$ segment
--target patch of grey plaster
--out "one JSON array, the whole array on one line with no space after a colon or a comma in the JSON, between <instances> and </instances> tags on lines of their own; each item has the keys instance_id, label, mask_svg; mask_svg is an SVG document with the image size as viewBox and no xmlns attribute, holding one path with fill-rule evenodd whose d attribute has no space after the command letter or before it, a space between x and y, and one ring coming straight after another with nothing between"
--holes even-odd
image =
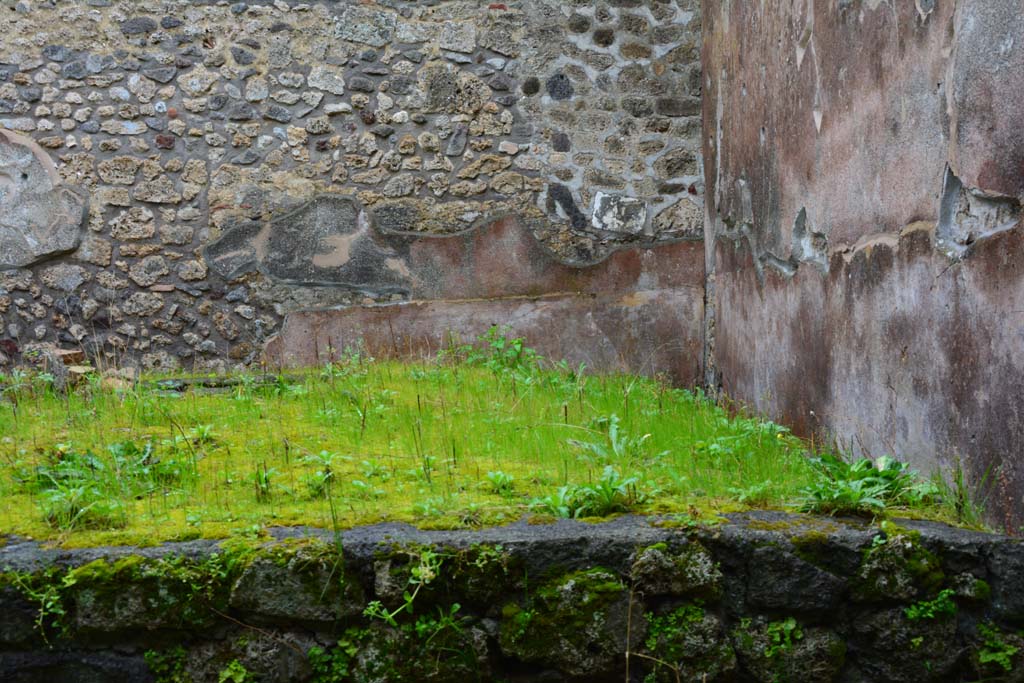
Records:
<instances>
[{"instance_id":1,"label":"patch of grey plaster","mask_svg":"<svg viewBox=\"0 0 1024 683\"><path fill-rule=\"evenodd\" d=\"M823 273L827 272L829 267L827 238L823 233L817 232L808 227L808 222L806 208L801 208L794 223L793 236L793 246L792 259L798 263L807 263L814 266Z\"/></svg>"},{"instance_id":2,"label":"patch of grey plaster","mask_svg":"<svg viewBox=\"0 0 1024 683\"><path fill-rule=\"evenodd\" d=\"M74 251L80 243L82 228L89 207L83 193L63 183L48 155L32 139L0 129L0 270L14 269L29 266L54 256Z\"/></svg>"},{"instance_id":3,"label":"patch of grey plaster","mask_svg":"<svg viewBox=\"0 0 1024 683\"><path fill-rule=\"evenodd\" d=\"M829 248L827 237L823 233L817 232L808 226L808 220L806 208L802 207L795 218L792 233L792 245L790 254L788 258L783 258L767 250L756 259L759 263L762 270L767 267L773 269L787 278L795 276L802 265L806 263L812 266L822 274L827 274L829 267L829 260L828 256Z\"/></svg>"},{"instance_id":4,"label":"patch of grey plaster","mask_svg":"<svg viewBox=\"0 0 1024 683\"><path fill-rule=\"evenodd\" d=\"M976 241L1008 230L1019 224L1021 217L1021 202L1013 198L989 195L973 188L965 187L960 179L947 167L944 182L936 234L938 248L950 258L962 258Z\"/></svg>"},{"instance_id":5,"label":"patch of grey plaster","mask_svg":"<svg viewBox=\"0 0 1024 683\"><path fill-rule=\"evenodd\" d=\"M747 243L753 256L753 263L758 281L763 284L765 270L769 268L788 278L794 277L802 264L809 264L823 274L827 274L829 267L829 244L825 234L814 230L809 224L806 208L802 207L795 218L792 233L792 246L788 257L780 256L768 249L760 246L753 227L752 199L748 183L740 178L736 183L737 192L740 198L743 221L729 223L728 219L722 221L723 229L719 231L719 235L735 243L742 241Z\"/></svg>"},{"instance_id":6,"label":"patch of grey plaster","mask_svg":"<svg viewBox=\"0 0 1024 683\"><path fill-rule=\"evenodd\" d=\"M788 278L795 276L798 270L798 265L794 263L793 259L783 259L770 252L767 252L760 257L760 269L763 273L764 268L768 267Z\"/></svg>"},{"instance_id":7,"label":"patch of grey plaster","mask_svg":"<svg viewBox=\"0 0 1024 683\"><path fill-rule=\"evenodd\" d=\"M644 232L647 222L647 206L643 200L632 197L613 195L601 192L595 194L594 207L592 214L592 225L595 229L618 233L636 235Z\"/></svg>"},{"instance_id":8,"label":"patch of grey plaster","mask_svg":"<svg viewBox=\"0 0 1024 683\"><path fill-rule=\"evenodd\" d=\"M211 269L229 280L255 269L278 281L293 284L345 287L358 290L366 289L378 292L403 292L409 289L408 272L396 251L380 241L360 203L346 196L326 194L318 196L293 211L269 220L243 222L228 229L225 234L206 248L204 254Z\"/></svg>"},{"instance_id":9,"label":"patch of grey plaster","mask_svg":"<svg viewBox=\"0 0 1024 683\"><path fill-rule=\"evenodd\" d=\"M915 5L921 20L923 24L935 9L936 5L936 0L915 0Z\"/></svg>"}]
</instances>

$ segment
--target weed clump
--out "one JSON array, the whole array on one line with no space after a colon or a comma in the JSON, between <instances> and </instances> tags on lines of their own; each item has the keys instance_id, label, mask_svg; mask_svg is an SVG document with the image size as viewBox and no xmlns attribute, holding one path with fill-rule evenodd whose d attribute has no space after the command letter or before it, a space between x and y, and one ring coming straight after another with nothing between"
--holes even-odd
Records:
<instances>
[{"instance_id":1,"label":"weed clump","mask_svg":"<svg viewBox=\"0 0 1024 683\"><path fill-rule=\"evenodd\" d=\"M890 507L916 507L927 503L937 496L938 490L934 484L921 481L916 473L907 465L889 457L884 457L877 460L863 459L850 463L835 455L824 453L811 461L818 473L817 482L803 490L802 507L803 511L831 514L878 515Z\"/></svg>"}]
</instances>

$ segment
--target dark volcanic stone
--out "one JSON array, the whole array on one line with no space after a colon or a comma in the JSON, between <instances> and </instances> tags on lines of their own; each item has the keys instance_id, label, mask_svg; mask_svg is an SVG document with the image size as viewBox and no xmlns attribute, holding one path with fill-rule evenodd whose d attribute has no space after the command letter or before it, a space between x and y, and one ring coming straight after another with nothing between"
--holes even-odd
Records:
<instances>
[{"instance_id":1,"label":"dark volcanic stone","mask_svg":"<svg viewBox=\"0 0 1024 683\"><path fill-rule=\"evenodd\" d=\"M78 60L64 64L62 70L62 76L69 79L80 80L86 77L88 73L87 69L86 62L82 60Z\"/></svg>"},{"instance_id":2,"label":"dark volcanic stone","mask_svg":"<svg viewBox=\"0 0 1024 683\"><path fill-rule=\"evenodd\" d=\"M135 681L151 680L152 675L142 655L128 655L82 651L47 651L42 652L6 653L0 657L0 677L12 683L35 681L78 681L84 683L128 683ZM13 678L6 678L5 674L10 674Z\"/></svg>"},{"instance_id":3,"label":"dark volcanic stone","mask_svg":"<svg viewBox=\"0 0 1024 683\"><path fill-rule=\"evenodd\" d=\"M673 117L688 116L694 116L699 114L701 110L701 100L698 98L686 98L666 97L657 99L655 105L655 111L660 115Z\"/></svg>"},{"instance_id":4,"label":"dark volcanic stone","mask_svg":"<svg viewBox=\"0 0 1024 683\"><path fill-rule=\"evenodd\" d=\"M42 53L46 59L56 62L64 62L70 55L70 50L64 46L58 45L49 45L43 48Z\"/></svg>"},{"instance_id":5,"label":"dark volcanic stone","mask_svg":"<svg viewBox=\"0 0 1024 683\"><path fill-rule=\"evenodd\" d=\"M748 602L761 607L795 613L827 613L838 606L846 586L846 582L782 549L771 545L755 549L750 559L758 571L752 572L748 586Z\"/></svg>"},{"instance_id":6,"label":"dark volcanic stone","mask_svg":"<svg viewBox=\"0 0 1024 683\"><path fill-rule=\"evenodd\" d=\"M267 627L304 650L313 644L309 630L328 632L359 616L370 598L398 605L420 548L431 547L451 557L437 581L420 594L424 609L459 600L465 633L492 644L477 651L478 662L503 660L479 680L497 680L526 671L521 680L570 681L624 681L624 652L650 652L666 665L636 658L635 678L662 681L761 681L919 683L968 680L1019 680L1012 672L974 670L979 622L998 629L1007 646L1021 646L1012 615L1020 608L1022 545L1016 540L899 519L951 570L967 569L992 580L993 603L980 606L959 598L957 615L911 620L903 602L862 603L832 602L836 586L819 584L819 572L850 580L882 530L870 523L763 512L736 514L714 527L665 528L651 518L624 516L598 525L562 519L549 524L514 523L497 529L432 531L393 522L339 532L301 527L269 528L274 541L225 575L198 573L212 590L179 592L180 578L153 573L126 576L113 592L86 570L67 588L67 630L58 647L46 648L34 625L39 606L11 586L0 587L0 681L151 681L141 652L180 642L184 623L189 629L185 649L189 667L212 660L212 681L231 657L249 664L273 662L265 680L308 680L308 662L280 667L280 654L252 644L260 631L224 623L221 610L230 607L244 623ZM254 246L263 221L232 224L204 253L214 271L231 278L258 265L267 276L284 282L355 285L377 292L408 285L388 263L402 256L361 230L360 205L349 198L323 196L271 221L265 250ZM13 537L0 548L0 566L20 573L81 566L100 558L134 557L138 567L162 557L173 567L211 566L205 560L222 549L212 539L171 543L156 547L62 549ZM393 640L395 631L374 627L361 631L353 666L373 666L422 644ZM375 205L374 226L405 232L418 221L414 207ZM228 291L204 285L176 287L184 295L234 303L248 300L245 286ZM231 359L244 359L257 349L243 341L225 350ZM225 352L212 341L178 355ZM58 313L79 316L78 304L70 298ZM89 324L108 330L111 322L100 313ZM477 680L461 672L437 680ZM341 240L350 247L343 255L330 247ZM113 301L121 294L112 290L95 298ZM343 564L328 544L344 546ZM388 680L426 680L426 676L392 676ZM0 340L0 352L14 354L8 340ZM329 257L331 264L315 265L315 256ZM461 653L477 647L458 641ZM187 311L180 322L196 323Z\"/></svg>"},{"instance_id":7,"label":"dark volcanic stone","mask_svg":"<svg viewBox=\"0 0 1024 683\"><path fill-rule=\"evenodd\" d=\"M595 44L601 47L607 47L611 45L615 42L615 35L613 30L609 28L602 28L594 31L593 38Z\"/></svg>"},{"instance_id":8,"label":"dark volcanic stone","mask_svg":"<svg viewBox=\"0 0 1024 683\"><path fill-rule=\"evenodd\" d=\"M578 14L573 14L569 19L567 26L570 32L579 34L587 32L591 26L591 20L584 15Z\"/></svg>"},{"instance_id":9,"label":"dark volcanic stone","mask_svg":"<svg viewBox=\"0 0 1024 683\"><path fill-rule=\"evenodd\" d=\"M555 100L563 100L571 98L575 92L571 80L565 74L559 73L550 77L546 83L546 89L551 98Z\"/></svg>"},{"instance_id":10,"label":"dark volcanic stone","mask_svg":"<svg viewBox=\"0 0 1024 683\"><path fill-rule=\"evenodd\" d=\"M992 552L990 561L993 589L993 607L1000 616L1019 625L1024 623L1024 545L1014 542L1006 542L998 545Z\"/></svg>"},{"instance_id":11,"label":"dark volcanic stone","mask_svg":"<svg viewBox=\"0 0 1024 683\"><path fill-rule=\"evenodd\" d=\"M292 114L288 109L280 105L272 104L265 109L264 118L276 121L282 123L289 123L292 119Z\"/></svg>"},{"instance_id":12,"label":"dark volcanic stone","mask_svg":"<svg viewBox=\"0 0 1024 683\"><path fill-rule=\"evenodd\" d=\"M540 82L538 78L534 77L528 77L523 83L521 89L524 95L531 96L537 94L540 89Z\"/></svg>"},{"instance_id":13,"label":"dark volcanic stone","mask_svg":"<svg viewBox=\"0 0 1024 683\"><path fill-rule=\"evenodd\" d=\"M914 620L908 619L903 607L868 611L851 620L852 632L849 636L851 647L857 651L859 665L866 675L865 680L898 683L917 683L927 681L950 681L959 679L952 675L964 651L956 643L956 619L941 618Z\"/></svg>"},{"instance_id":14,"label":"dark volcanic stone","mask_svg":"<svg viewBox=\"0 0 1024 683\"><path fill-rule=\"evenodd\" d=\"M228 104L229 98L225 93L217 93L208 98L208 105L209 109L216 111L221 109Z\"/></svg>"},{"instance_id":15,"label":"dark volcanic stone","mask_svg":"<svg viewBox=\"0 0 1024 683\"><path fill-rule=\"evenodd\" d=\"M391 79L391 84L389 92L396 95L405 95L411 93L415 85L415 81L411 77L405 76L396 76Z\"/></svg>"},{"instance_id":16,"label":"dark volcanic stone","mask_svg":"<svg viewBox=\"0 0 1024 683\"><path fill-rule=\"evenodd\" d=\"M374 92L376 89L373 82L368 78L361 76L354 76L349 80L348 84L349 90L360 92Z\"/></svg>"},{"instance_id":17,"label":"dark volcanic stone","mask_svg":"<svg viewBox=\"0 0 1024 683\"><path fill-rule=\"evenodd\" d=\"M136 35L149 33L157 30L158 26L156 21L148 17L136 17L121 23L121 31L126 35Z\"/></svg>"},{"instance_id":18,"label":"dark volcanic stone","mask_svg":"<svg viewBox=\"0 0 1024 683\"><path fill-rule=\"evenodd\" d=\"M449 139L445 152L446 156L460 156L464 151L467 144L468 132L468 128L464 125L459 125L454 129L453 133Z\"/></svg>"},{"instance_id":19,"label":"dark volcanic stone","mask_svg":"<svg viewBox=\"0 0 1024 683\"><path fill-rule=\"evenodd\" d=\"M643 118L654 114L654 107L650 98L642 97L626 97L621 100L621 107L632 116L639 118Z\"/></svg>"},{"instance_id":20,"label":"dark volcanic stone","mask_svg":"<svg viewBox=\"0 0 1024 683\"><path fill-rule=\"evenodd\" d=\"M249 65L253 63L256 58L254 54L248 50L236 46L232 46L231 51L232 55L236 63L240 65Z\"/></svg>"},{"instance_id":21,"label":"dark volcanic stone","mask_svg":"<svg viewBox=\"0 0 1024 683\"><path fill-rule=\"evenodd\" d=\"M490 79L489 84L492 90L502 92L511 90L514 85L514 81L510 76L500 73Z\"/></svg>"},{"instance_id":22,"label":"dark volcanic stone","mask_svg":"<svg viewBox=\"0 0 1024 683\"><path fill-rule=\"evenodd\" d=\"M96 74L100 73L106 69L114 67L118 60L112 55L101 55L91 54L86 56L84 63L84 67L87 73Z\"/></svg>"},{"instance_id":23,"label":"dark volcanic stone","mask_svg":"<svg viewBox=\"0 0 1024 683\"><path fill-rule=\"evenodd\" d=\"M258 153L251 149L246 149L240 154L236 156L232 159L232 163L239 165L250 165L261 159Z\"/></svg>"},{"instance_id":24,"label":"dark volcanic stone","mask_svg":"<svg viewBox=\"0 0 1024 683\"><path fill-rule=\"evenodd\" d=\"M301 620L305 622L333 623L340 619L360 614L364 606L358 585L350 581L334 581L337 567L327 558L313 556L304 557L301 550L286 564L263 559L252 562L244 571L233 588L230 600L231 606L251 616L282 620Z\"/></svg>"},{"instance_id":25,"label":"dark volcanic stone","mask_svg":"<svg viewBox=\"0 0 1024 683\"><path fill-rule=\"evenodd\" d=\"M29 87L18 88L19 97L23 100L30 103L39 101L42 97L42 89L37 86L29 86Z\"/></svg>"},{"instance_id":26,"label":"dark volcanic stone","mask_svg":"<svg viewBox=\"0 0 1024 683\"><path fill-rule=\"evenodd\" d=\"M165 67L158 67L143 69L142 73L147 77L157 82L165 84L170 82L175 77L177 70L175 66L167 66Z\"/></svg>"},{"instance_id":27,"label":"dark volcanic stone","mask_svg":"<svg viewBox=\"0 0 1024 683\"><path fill-rule=\"evenodd\" d=\"M251 105L247 103L238 103L228 112L228 118L231 120L250 120L256 118L256 109Z\"/></svg>"}]
</instances>

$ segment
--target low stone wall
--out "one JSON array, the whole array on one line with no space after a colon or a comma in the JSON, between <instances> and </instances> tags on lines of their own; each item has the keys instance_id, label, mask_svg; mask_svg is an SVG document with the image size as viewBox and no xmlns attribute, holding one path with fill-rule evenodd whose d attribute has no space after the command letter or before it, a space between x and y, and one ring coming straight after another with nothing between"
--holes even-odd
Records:
<instances>
[{"instance_id":1,"label":"low stone wall","mask_svg":"<svg viewBox=\"0 0 1024 683\"><path fill-rule=\"evenodd\" d=\"M1014 540L924 523L884 523L881 529L854 522L771 513L749 513L714 527L628 516L601 525L570 522L470 531L420 531L397 524L344 531L340 558L332 534L304 529L278 529L272 543L192 541L152 548L52 549L13 538L0 551L0 678L5 681L465 681L855 681L888 682L1020 680L1024 640L1016 632L1024 623L1024 545Z\"/></svg>"}]
</instances>

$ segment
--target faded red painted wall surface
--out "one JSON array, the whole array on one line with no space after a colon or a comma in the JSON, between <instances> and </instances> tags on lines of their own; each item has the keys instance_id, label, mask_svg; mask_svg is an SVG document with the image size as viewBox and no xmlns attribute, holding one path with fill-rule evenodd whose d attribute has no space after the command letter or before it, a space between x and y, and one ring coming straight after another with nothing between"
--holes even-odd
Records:
<instances>
[{"instance_id":1,"label":"faded red painted wall surface","mask_svg":"<svg viewBox=\"0 0 1024 683\"><path fill-rule=\"evenodd\" d=\"M1024 524L1024 305L1020 200L1024 190L1024 17L1018 0L796 1L765 3L707 0L704 5L704 126L710 326L708 336L709 376L732 395L791 423L803 433L825 433L873 455L895 453L926 469L950 468L959 456L975 484L987 478L991 509L1010 528Z\"/></svg>"},{"instance_id":2,"label":"faded red painted wall surface","mask_svg":"<svg viewBox=\"0 0 1024 683\"><path fill-rule=\"evenodd\" d=\"M345 348L361 343L374 357L424 357L442 349L452 340L470 342L493 326L507 328L510 335L524 337L545 356L598 371L626 371L663 375L682 386L695 386L702 380L704 297L703 243L680 241L617 248L595 263L566 264L543 247L519 218L508 217L462 235L420 238L410 244L405 269L413 301L398 304L295 311L287 315L280 331L265 347L264 360L273 365L313 365L333 359Z\"/></svg>"}]
</instances>

